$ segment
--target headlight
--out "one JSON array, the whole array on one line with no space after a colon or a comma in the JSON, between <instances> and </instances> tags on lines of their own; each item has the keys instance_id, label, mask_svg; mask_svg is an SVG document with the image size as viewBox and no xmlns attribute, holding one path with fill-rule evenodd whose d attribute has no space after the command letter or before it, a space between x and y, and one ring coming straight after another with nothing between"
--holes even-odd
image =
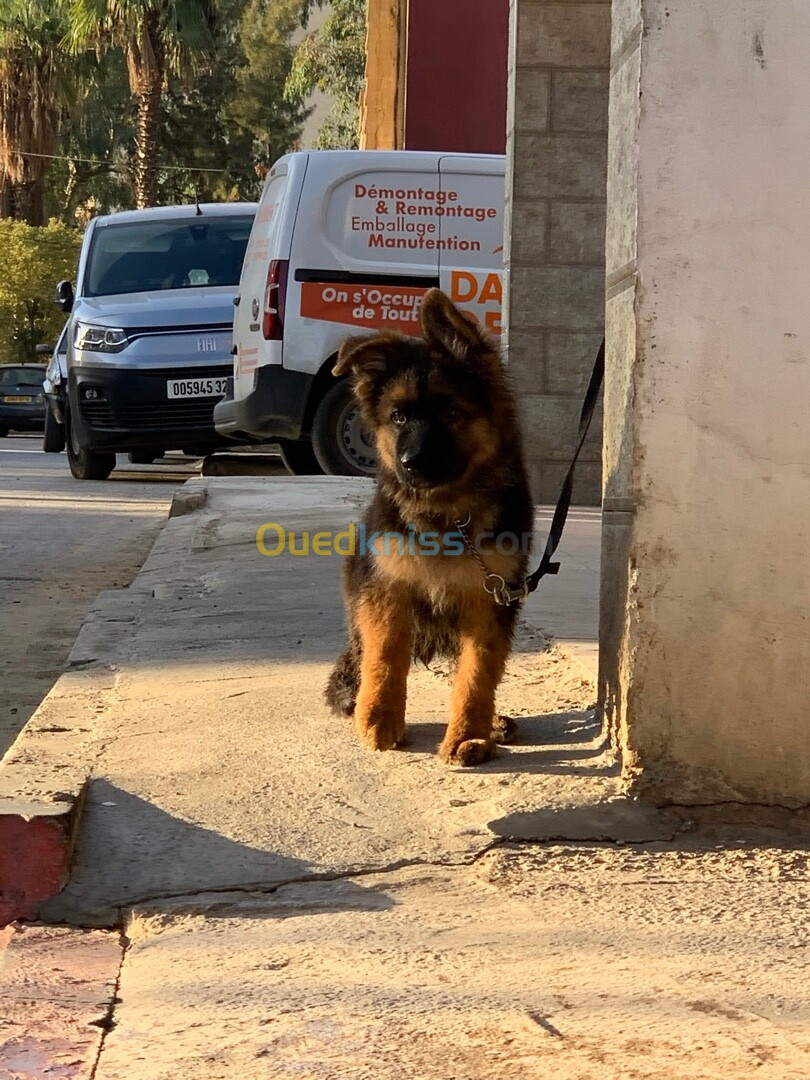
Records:
<instances>
[{"instance_id":1,"label":"headlight","mask_svg":"<svg viewBox=\"0 0 810 1080\"><path fill-rule=\"evenodd\" d=\"M74 345L75 349L114 353L121 351L129 343L126 334L123 329L101 327L77 322L74 332Z\"/></svg>"}]
</instances>

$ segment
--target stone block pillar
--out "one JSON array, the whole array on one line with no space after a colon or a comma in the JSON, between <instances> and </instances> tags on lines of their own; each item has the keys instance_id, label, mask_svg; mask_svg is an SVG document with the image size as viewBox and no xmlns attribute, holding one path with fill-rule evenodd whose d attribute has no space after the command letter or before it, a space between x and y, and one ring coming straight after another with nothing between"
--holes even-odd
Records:
<instances>
[{"instance_id":1,"label":"stone block pillar","mask_svg":"<svg viewBox=\"0 0 810 1080\"><path fill-rule=\"evenodd\" d=\"M807 195L810 172L810 8L804 0L782 0L777 4L732 0L614 0L613 22L607 245L607 377L605 393L605 481L600 684L606 714L625 763L626 777L640 794L659 804L733 802L798 806L810 804L810 422L810 203Z\"/></svg>"},{"instance_id":2,"label":"stone block pillar","mask_svg":"<svg viewBox=\"0 0 810 1080\"><path fill-rule=\"evenodd\" d=\"M610 12L610 0L511 0L507 154L506 271L505 325L509 369L521 403L533 491L538 502L555 500L575 441L579 408L604 327L604 250ZM596 417L579 466L575 501L598 504L601 494L601 417Z\"/></svg>"}]
</instances>

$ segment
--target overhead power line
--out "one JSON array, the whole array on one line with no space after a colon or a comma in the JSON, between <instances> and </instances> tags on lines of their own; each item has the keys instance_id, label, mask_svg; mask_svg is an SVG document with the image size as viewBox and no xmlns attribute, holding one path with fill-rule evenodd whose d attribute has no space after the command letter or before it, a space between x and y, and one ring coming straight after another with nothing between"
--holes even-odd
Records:
<instances>
[{"instance_id":1,"label":"overhead power line","mask_svg":"<svg viewBox=\"0 0 810 1080\"><path fill-rule=\"evenodd\" d=\"M112 171L124 171L132 167L114 163L108 159L94 159L67 155L45 154L14 149L9 151L22 157L85 163L93 165L108 165ZM155 171L198 172L224 174L230 170L222 168L210 168L194 165L175 166L159 164L155 166Z\"/></svg>"}]
</instances>

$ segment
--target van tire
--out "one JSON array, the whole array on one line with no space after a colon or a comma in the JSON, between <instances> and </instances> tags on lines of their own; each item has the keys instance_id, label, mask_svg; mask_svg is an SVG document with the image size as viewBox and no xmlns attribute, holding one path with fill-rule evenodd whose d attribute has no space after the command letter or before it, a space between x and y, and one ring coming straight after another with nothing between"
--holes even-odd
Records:
<instances>
[{"instance_id":1,"label":"van tire","mask_svg":"<svg viewBox=\"0 0 810 1080\"><path fill-rule=\"evenodd\" d=\"M363 433L358 404L348 380L344 379L331 387L321 400L314 414L312 425L312 443L315 455L324 472L331 475L373 476L375 471L373 446Z\"/></svg>"},{"instance_id":2,"label":"van tire","mask_svg":"<svg viewBox=\"0 0 810 1080\"><path fill-rule=\"evenodd\" d=\"M54 416L50 405L46 405L42 447L44 453L60 453L65 449L66 437L64 425L60 424Z\"/></svg>"},{"instance_id":3,"label":"van tire","mask_svg":"<svg viewBox=\"0 0 810 1080\"><path fill-rule=\"evenodd\" d=\"M311 442L304 440L295 441L289 440L280 440L278 443L283 463L291 474L300 476L313 475L323 475L324 471L314 453Z\"/></svg>"},{"instance_id":4,"label":"van tire","mask_svg":"<svg viewBox=\"0 0 810 1080\"><path fill-rule=\"evenodd\" d=\"M69 409L66 416L66 446L69 466L72 476L79 480L106 480L115 467L116 463L116 456L114 452L106 452L83 449L78 447Z\"/></svg>"}]
</instances>

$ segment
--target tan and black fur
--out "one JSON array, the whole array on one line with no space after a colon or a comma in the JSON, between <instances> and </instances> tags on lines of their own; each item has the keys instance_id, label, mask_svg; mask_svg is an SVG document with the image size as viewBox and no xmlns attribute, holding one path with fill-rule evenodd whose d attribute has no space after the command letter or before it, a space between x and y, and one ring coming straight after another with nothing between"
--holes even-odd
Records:
<instances>
[{"instance_id":1,"label":"tan and black fur","mask_svg":"<svg viewBox=\"0 0 810 1080\"><path fill-rule=\"evenodd\" d=\"M378 464L376 492L364 518L368 532L451 532L463 521L470 537L492 534L480 551L487 568L515 587L526 578L528 551L524 543L508 554L497 553L494 538L504 534L529 538L533 516L514 404L495 345L436 288L426 293L421 310L422 339L387 333L351 339L342 345L334 374L351 374L365 421L375 438ZM473 555L404 553L389 545L388 554L363 553L347 557L343 583L350 641L329 679L326 696L335 712L353 716L359 736L371 749L386 750L402 744L405 731L406 680L412 658L428 663L435 656L450 656L456 663L449 722L439 753L442 761L471 766L489 758L494 750L495 695L511 646L519 606L499 607L483 588L483 571Z\"/></svg>"}]
</instances>

